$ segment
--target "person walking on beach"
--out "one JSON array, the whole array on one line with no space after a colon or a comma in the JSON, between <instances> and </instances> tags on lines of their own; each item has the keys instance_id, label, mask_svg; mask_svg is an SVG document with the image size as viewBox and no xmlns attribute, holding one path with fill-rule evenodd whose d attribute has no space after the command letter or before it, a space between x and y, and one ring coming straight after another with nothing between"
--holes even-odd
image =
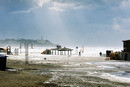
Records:
<instances>
[{"instance_id":1,"label":"person walking on beach","mask_svg":"<svg viewBox=\"0 0 130 87\"><path fill-rule=\"evenodd\" d=\"M102 52L99 53L100 57L102 56Z\"/></svg>"},{"instance_id":2,"label":"person walking on beach","mask_svg":"<svg viewBox=\"0 0 130 87\"><path fill-rule=\"evenodd\" d=\"M79 56L81 56L81 51L79 51Z\"/></svg>"}]
</instances>

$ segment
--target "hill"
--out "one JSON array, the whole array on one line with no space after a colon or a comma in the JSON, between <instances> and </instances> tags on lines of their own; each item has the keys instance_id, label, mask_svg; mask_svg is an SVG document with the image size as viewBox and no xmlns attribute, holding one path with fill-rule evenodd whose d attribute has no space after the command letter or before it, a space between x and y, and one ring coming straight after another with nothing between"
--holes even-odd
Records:
<instances>
[{"instance_id":1,"label":"hill","mask_svg":"<svg viewBox=\"0 0 130 87\"><path fill-rule=\"evenodd\" d=\"M39 40L29 39L3 39L5 40L0 40L0 46L8 46L6 45L15 46L19 46L21 44L19 43L25 42L29 42L33 43L34 46L56 46L56 44L54 44L48 40L42 40L44 39Z\"/></svg>"}]
</instances>

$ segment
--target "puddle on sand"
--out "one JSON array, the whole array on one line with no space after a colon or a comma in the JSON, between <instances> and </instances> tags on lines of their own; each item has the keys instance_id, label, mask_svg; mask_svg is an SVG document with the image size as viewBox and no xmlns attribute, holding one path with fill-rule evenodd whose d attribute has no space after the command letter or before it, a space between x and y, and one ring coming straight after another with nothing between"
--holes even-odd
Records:
<instances>
[{"instance_id":1,"label":"puddle on sand","mask_svg":"<svg viewBox=\"0 0 130 87\"><path fill-rule=\"evenodd\" d=\"M115 75L121 77L130 78L130 71L119 71L121 72L112 73L112 75Z\"/></svg>"}]
</instances>

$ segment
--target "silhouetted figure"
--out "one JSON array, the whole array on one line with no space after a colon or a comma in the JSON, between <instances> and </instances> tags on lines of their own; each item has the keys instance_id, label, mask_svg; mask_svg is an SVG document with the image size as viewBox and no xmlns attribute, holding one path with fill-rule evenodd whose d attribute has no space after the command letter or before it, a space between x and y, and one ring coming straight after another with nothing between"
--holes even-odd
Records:
<instances>
[{"instance_id":1,"label":"silhouetted figure","mask_svg":"<svg viewBox=\"0 0 130 87\"><path fill-rule=\"evenodd\" d=\"M79 52L79 56L81 56L81 52Z\"/></svg>"},{"instance_id":2,"label":"silhouetted figure","mask_svg":"<svg viewBox=\"0 0 130 87\"><path fill-rule=\"evenodd\" d=\"M99 53L100 57L102 56L102 52Z\"/></svg>"}]
</instances>

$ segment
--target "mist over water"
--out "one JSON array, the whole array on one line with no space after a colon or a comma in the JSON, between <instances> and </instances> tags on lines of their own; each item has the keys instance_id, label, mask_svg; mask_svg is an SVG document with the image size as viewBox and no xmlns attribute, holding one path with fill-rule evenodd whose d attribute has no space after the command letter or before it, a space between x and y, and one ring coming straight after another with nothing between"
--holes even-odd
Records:
<instances>
[{"instance_id":1,"label":"mist over water","mask_svg":"<svg viewBox=\"0 0 130 87\"><path fill-rule=\"evenodd\" d=\"M84 51L83 53L81 52L81 56L84 57L99 57L100 56L99 53L102 52L104 54L106 54L106 50L112 50L113 52L118 51L120 51L124 48L120 47L84 47ZM33 54L38 55L42 54L40 53L47 49L51 49L56 47L40 47L34 46L32 50L29 46L29 53L33 55ZM73 49L72 54L72 56L78 56L79 55L79 51L83 51L82 50L83 48L81 47L80 46L77 50L76 47L67 47ZM15 48L20 48L18 47L13 47L12 45L12 52L14 52ZM24 48L24 46L21 50L23 54L25 50Z\"/></svg>"}]
</instances>

